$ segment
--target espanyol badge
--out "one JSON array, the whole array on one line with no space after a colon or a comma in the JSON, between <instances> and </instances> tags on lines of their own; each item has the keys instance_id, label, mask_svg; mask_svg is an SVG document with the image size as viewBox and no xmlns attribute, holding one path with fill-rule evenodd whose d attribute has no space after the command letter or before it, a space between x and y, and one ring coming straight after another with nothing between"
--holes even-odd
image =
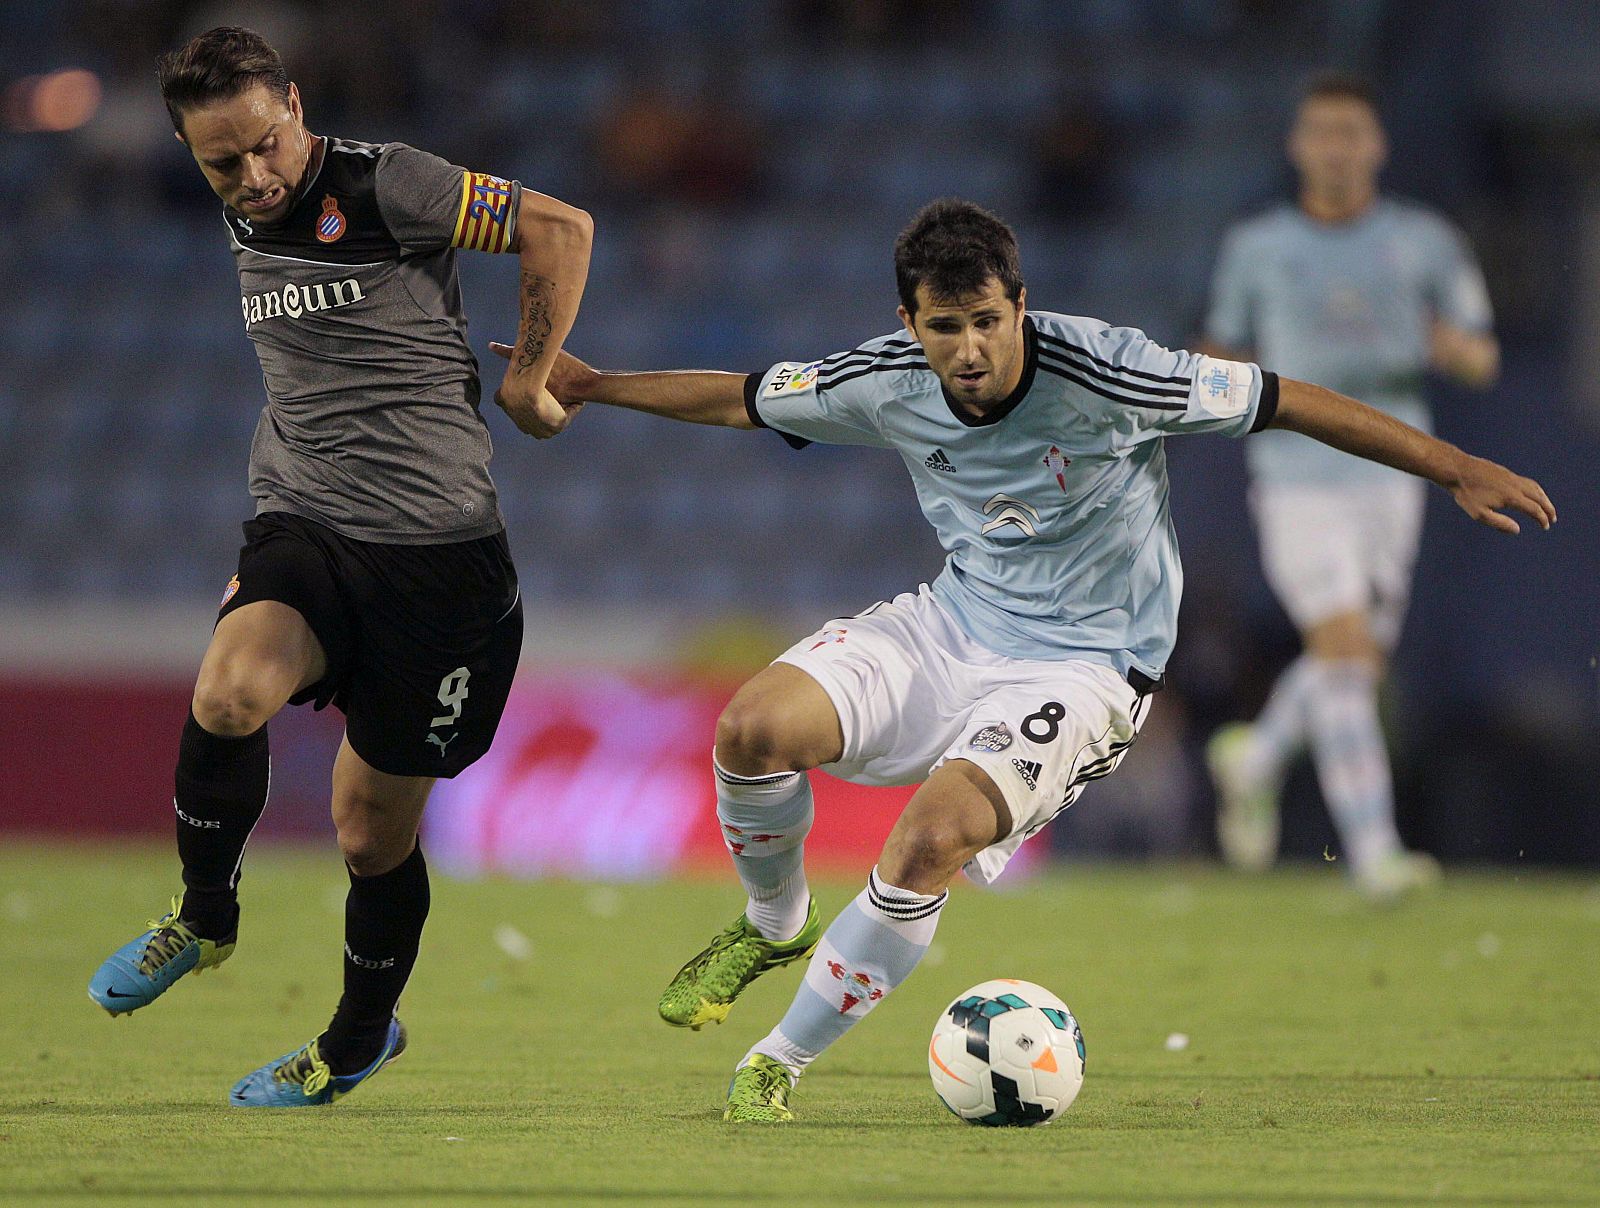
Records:
<instances>
[{"instance_id":1,"label":"espanyol badge","mask_svg":"<svg viewBox=\"0 0 1600 1208\"><path fill-rule=\"evenodd\" d=\"M975 751L1000 752L1012 745L1013 737L1006 723L999 723L981 729L973 735L968 746Z\"/></svg>"},{"instance_id":2,"label":"espanyol badge","mask_svg":"<svg viewBox=\"0 0 1600 1208\"><path fill-rule=\"evenodd\" d=\"M316 224L316 238L322 243L331 243L340 239L347 229L347 223L345 217L339 209L337 199L331 195L325 195L322 204L322 212Z\"/></svg>"}]
</instances>

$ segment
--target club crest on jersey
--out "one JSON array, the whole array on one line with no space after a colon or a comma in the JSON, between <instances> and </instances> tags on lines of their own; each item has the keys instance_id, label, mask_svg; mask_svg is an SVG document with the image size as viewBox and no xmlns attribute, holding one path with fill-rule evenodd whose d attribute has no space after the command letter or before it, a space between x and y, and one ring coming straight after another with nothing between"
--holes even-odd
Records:
<instances>
[{"instance_id":1,"label":"club crest on jersey","mask_svg":"<svg viewBox=\"0 0 1600 1208\"><path fill-rule=\"evenodd\" d=\"M226 606L229 601L234 597L240 587L239 577L236 573L230 580L225 589L224 594L219 604L219 609Z\"/></svg>"},{"instance_id":2,"label":"club crest on jersey","mask_svg":"<svg viewBox=\"0 0 1600 1208\"><path fill-rule=\"evenodd\" d=\"M773 378L763 393L767 398L775 398L809 389L816 383L822 364L821 360L809 363L784 363L779 366Z\"/></svg>"},{"instance_id":3,"label":"club crest on jersey","mask_svg":"<svg viewBox=\"0 0 1600 1208\"><path fill-rule=\"evenodd\" d=\"M1004 723L984 727L974 734L968 744L970 749L995 753L1000 752L1012 746L1013 738L1008 726Z\"/></svg>"},{"instance_id":4,"label":"club crest on jersey","mask_svg":"<svg viewBox=\"0 0 1600 1208\"><path fill-rule=\"evenodd\" d=\"M1062 491L1066 492L1066 485L1064 475L1065 468L1071 464L1071 459L1063 455L1057 446L1051 445L1043 459L1043 463L1056 480Z\"/></svg>"},{"instance_id":5,"label":"club crest on jersey","mask_svg":"<svg viewBox=\"0 0 1600 1208\"><path fill-rule=\"evenodd\" d=\"M340 239L347 230L347 220L338 207L338 200L331 195L325 195L322 202L322 212L317 221L315 234L318 241L325 243L331 243Z\"/></svg>"},{"instance_id":6,"label":"club crest on jersey","mask_svg":"<svg viewBox=\"0 0 1600 1208\"><path fill-rule=\"evenodd\" d=\"M813 651L823 646L833 644L843 644L849 631L842 627L826 628L818 635L818 639L808 650Z\"/></svg>"}]
</instances>

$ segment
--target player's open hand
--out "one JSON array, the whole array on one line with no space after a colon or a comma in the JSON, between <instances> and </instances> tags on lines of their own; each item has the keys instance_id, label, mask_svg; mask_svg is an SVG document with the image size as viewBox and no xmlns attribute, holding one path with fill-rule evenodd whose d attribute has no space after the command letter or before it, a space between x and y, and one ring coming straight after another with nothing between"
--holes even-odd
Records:
<instances>
[{"instance_id":1,"label":"player's open hand","mask_svg":"<svg viewBox=\"0 0 1600 1208\"><path fill-rule=\"evenodd\" d=\"M1459 506L1474 520L1503 532L1517 534L1521 527L1504 511L1511 508L1524 513L1546 530L1556 521L1556 510L1542 487L1536 481L1521 476L1494 462L1467 455L1450 490Z\"/></svg>"}]
</instances>

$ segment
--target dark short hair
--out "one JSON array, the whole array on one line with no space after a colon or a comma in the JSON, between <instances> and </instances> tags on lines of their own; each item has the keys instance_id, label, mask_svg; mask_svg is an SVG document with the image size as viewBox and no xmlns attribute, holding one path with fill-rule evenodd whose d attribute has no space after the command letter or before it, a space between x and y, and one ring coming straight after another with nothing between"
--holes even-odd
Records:
<instances>
[{"instance_id":1,"label":"dark short hair","mask_svg":"<svg viewBox=\"0 0 1600 1208\"><path fill-rule=\"evenodd\" d=\"M900 301L907 311L915 315L917 287L924 283L933 299L948 301L978 292L992 279L998 279L1010 301L1019 301L1022 287L1018 246L1013 231L998 216L975 204L956 198L942 198L923 207L900 234L894 248L895 270Z\"/></svg>"},{"instance_id":2,"label":"dark short hair","mask_svg":"<svg viewBox=\"0 0 1600 1208\"><path fill-rule=\"evenodd\" d=\"M180 49L161 56L158 67L160 91L176 131L184 134L182 112L218 101L231 99L259 84L265 84L277 98L287 103L290 82L278 52L258 33L241 27L223 26L201 33Z\"/></svg>"},{"instance_id":3,"label":"dark short hair","mask_svg":"<svg viewBox=\"0 0 1600 1208\"><path fill-rule=\"evenodd\" d=\"M1363 103L1377 116L1380 112L1377 94L1372 85L1364 78L1350 73L1338 72L1324 72L1313 77L1302 90L1300 98L1301 106L1313 100L1328 99L1353 100Z\"/></svg>"}]
</instances>

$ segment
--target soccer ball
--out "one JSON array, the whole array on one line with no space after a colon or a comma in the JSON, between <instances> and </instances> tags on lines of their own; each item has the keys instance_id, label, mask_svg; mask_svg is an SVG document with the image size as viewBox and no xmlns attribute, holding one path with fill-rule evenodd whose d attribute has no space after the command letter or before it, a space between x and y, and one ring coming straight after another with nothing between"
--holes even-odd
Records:
<instances>
[{"instance_id":1,"label":"soccer ball","mask_svg":"<svg viewBox=\"0 0 1600 1208\"><path fill-rule=\"evenodd\" d=\"M957 998L939 1017L929 1046L929 1071L937 1095L954 1114L970 1123L993 1126L1031 1126L1050 1122L1067 1109L1079 1093L1085 1068L1085 1049L1080 1027L1066 1004L1042 987L1025 981L998 979L978 984Z\"/></svg>"}]
</instances>

